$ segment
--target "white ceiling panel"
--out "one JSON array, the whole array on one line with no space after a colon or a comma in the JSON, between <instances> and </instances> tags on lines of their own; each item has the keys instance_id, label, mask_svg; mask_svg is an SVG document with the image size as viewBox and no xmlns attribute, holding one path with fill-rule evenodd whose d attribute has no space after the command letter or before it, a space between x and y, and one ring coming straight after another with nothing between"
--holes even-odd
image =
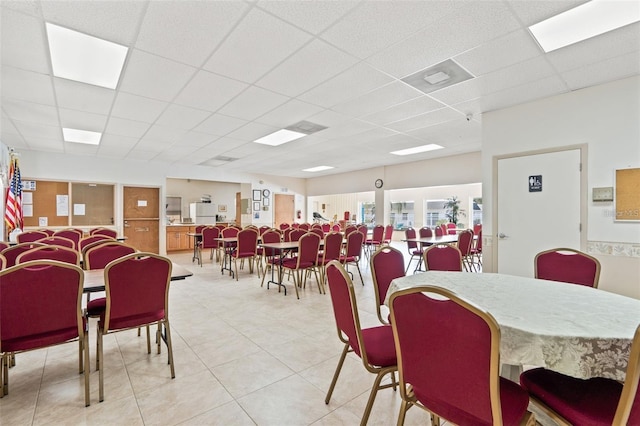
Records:
<instances>
[{"instance_id":1,"label":"white ceiling panel","mask_svg":"<svg viewBox=\"0 0 640 426\"><path fill-rule=\"evenodd\" d=\"M137 142L134 150L139 150L149 152L155 152L156 154L162 152L166 149L170 148L173 144L173 142L166 141L162 141L157 139L153 139L146 136Z\"/></svg>"},{"instance_id":2,"label":"white ceiling panel","mask_svg":"<svg viewBox=\"0 0 640 426\"><path fill-rule=\"evenodd\" d=\"M45 74L49 72L48 53L48 49L45 45L45 38L43 28L39 20L33 17L7 9L3 9L1 15L1 37L0 41L2 64L36 72Z\"/></svg>"},{"instance_id":3,"label":"white ceiling panel","mask_svg":"<svg viewBox=\"0 0 640 426\"><path fill-rule=\"evenodd\" d=\"M101 137L100 147L100 151L105 150L110 150L114 153L117 148L117 150L126 152L132 149L136 145L139 140L138 138L129 137L115 134L106 133Z\"/></svg>"},{"instance_id":4,"label":"white ceiling panel","mask_svg":"<svg viewBox=\"0 0 640 426\"><path fill-rule=\"evenodd\" d=\"M258 87L252 86L232 100L219 110L219 113L246 120L253 120L282 104L288 101L288 97Z\"/></svg>"},{"instance_id":5,"label":"white ceiling panel","mask_svg":"<svg viewBox=\"0 0 640 426\"><path fill-rule=\"evenodd\" d=\"M58 108L59 107L100 114L109 114L112 106L116 91L92 85L80 83L69 80L54 78L54 84Z\"/></svg>"},{"instance_id":6,"label":"white ceiling panel","mask_svg":"<svg viewBox=\"0 0 640 426\"><path fill-rule=\"evenodd\" d=\"M149 5L136 42L136 47L143 50L190 65L200 67L236 23L248 7L244 2L172 1L152 1Z\"/></svg>"},{"instance_id":7,"label":"white ceiling panel","mask_svg":"<svg viewBox=\"0 0 640 426\"><path fill-rule=\"evenodd\" d=\"M367 131L376 128L376 126L370 123L355 119L348 121L328 128L312 136L317 136L317 137L329 140L334 138L347 137ZM336 144L335 146L338 150L342 148L342 144Z\"/></svg>"},{"instance_id":8,"label":"white ceiling panel","mask_svg":"<svg viewBox=\"0 0 640 426\"><path fill-rule=\"evenodd\" d=\"M31 138L28 142L28 146L32 149L40 151L51 152L64 152L64 142L60 140L53 139L39 138Z\"/></svg>"},{"instance_id":9,"label":"white ceiling panel","mask_svg":"<svg viewBox=\"0 0 640 426\"><path fill-rule=\"evenodd\" d=\"M110 133L114 135L125 136L135 138L139 138L143 136L149 128L150 124L142 122L125 119L111 116L105 129L105 133Z\"/></svg>"},{"instance_id":10,"label":"white ceiling panel","mask_svg":"<svg viewBox=\"0 0 640 426\"><path fill-rule=\"evenodd\" d=\"M361 118L363 120L377 124L382 125L422 114L439 109L444 107L444 104L430 97L425 95L391 107L376 113Z\"/></svg>"},{"instance_id":11,"label":"white ceiling panel","mask_svg":"<svg viewBox=\"0 0 640 426\"><path fill-rule=\"evenodd\" d=\"M376 70L365 63L358 63L353 67L299 96L298 98L328 108L337 104L362 95L381 86L392 82L393 78Z\"/></svg>"},{"instance_id":12,"label":"white ceiling panel","mask_svg":"<svg viewBox=\"0 0 640 426\"><path fill-rule=\"evenodd\" d=\"M179 105L172 104L165 110L161 116L157 120L155 124L182 129L191 129L203 121L212 114L211 112L200 110Z\"/></svg>"},{"instance_id":13,"label":"white ceiling panel","mask_svg":"<svg viewBox=\"0 0 640 426\"><path fill-rule=\"evenodd\" d=\"M125 71L120 83L120 90L126 92L143 96L158 100L167 101L172 100L185 85L195 72L195 68L185 65L138 50L134 50L129 53L129 58L128 62L125 66Z\"/></svg>"},{"instance_id":14,"label":"white ceiling panel","mask_svg":"<svg viewBox=\"0 0 640 426\"><path fill-rule=\"evenodd\" d=\"M200 147L205 146L210 143L218 139L218 136L214 136L209 134L192 131L184 135L182 139L180 139L176 144L180 146L191 147Z\"/></svg>"},{"instance_id":15,"label":"white ceiling panel","mask_svg":"<svg viewBox=\"0 0 640 426\"><path fill-rule=\"evenodd\" d=\"M542 0L529 0L525 1L517 0L507 0L517 17L522 20L524 26L529 26L573 8L588 1L589 0L556 0L552 1Z\"/></svg>"},{"instance_id":16,"label":"white ceiling panel","mask_svg":"<svg viewBox=\"0 0 640 426\"><path fill-rule=\"evenodd\" d=\"M199 71L179 95L176 99L176 103L192 107L214 112L249 86L247 84L205 71Z\"/></svg>"},{"instance_id":17,"label":"white ceiling panel","mask_svg":"<svg viewBox=\"0 0 640 426\"><path fill-rule=\"evenodd\" d=\"M25 122L14 120L13 122L15 126L28 143L30 140L38 138L43 139L57 140L62 141L62 129L58 126L49 126L37 123L29 122Z\"/></svg>"},{"instance_id":18,"label":"white ceiling panel","mask_svg":"<svg viewBox=\"0 0 640 426\"><path fill-rule=\"evenodd\" d=\"M400 132L408 132L420 128L436 125L444 122L456 120L466 120L465 116L459 112L447 107L439 109L407 119L388 124L387 127Z\"/></svg>"},{"instance_id":19,"label":"white ceiling panel","mask_svg":"<svg viewBox=\"0 0 640 426\"><path fill-rule=\"evenodd\" d=\"M147 151L140 149L132 149L127 155L127 159L143 161L145 162L150 160L157 156L158 153L154 151Z\"/></svg>"},{"instance_id":20,"label":"white ceiling panel","mask_svg":"<svg viewBox=\"0 0 640 426\"><path fill-rule=\"evenodd\" d=\"M25 102L13 99L2 99L2 106L7 115L13 120L23 121L55 126L59 126L58 114L58 110L52 106L37 104L29 102Z\"/></svg>"},{"instance_id":21,"label":"white ceiling panel","mask_svg":"<svg viewBox=\"0 0 640 426\"><path fill-rule=\"evenodd\" d=\"M19 133L17 129L9 118L8 116L3 113L0 125L0 131L4 134L13 134L18 135Z\"/></svg>"},{"instance_id":22,"label":"white ceiling panel","mask_svg":"<svg viewBox=\"0 0 640 426\"><path fill-rule=\"evenodd\" d=\"M294 99L293 99L256 119L257 122L280 128L286 127L303 120L307 120L311 116L323 111L324 108Z\"/></svg>"},{"instance_id":23,"label":"white ceiling panel","mask_svg":"<svg viewBox=\"0 0 640 426\"><path fill-rule=\"evenodd\" d=\"M310 89L353 65L358 61L355 57L348 55L324 42L319 40L314 40L300 50L258 81L257 85L273 91L291 96L296 96Z\"/></svg>"},{"instance_id":24,"label":"white ceiling panel","mask_svg":"<svg viewBox=\"0 0 640 426\"><path fill-rule=\"evenodd\" d=\"M99 150L99 145L91 145L79 143L75 143L65 142L64 145L64 149L65 153L76 155L81 155L92 156L97 154Z\"/></svg>"},{"instance_id":25,"label":"white ceiling panel","mask_svg":"<svg viewBox=\"0 0 640 426\"><path fill-rule=\"evenodd\" d=\"M8 146L14 148L29 148L26 142L22 136L18 134L9 133L5 133L4 130L0 133L0 137L3 143Z\"/></svg>"},{"instance_id":26,"label":"white ceiling panel","mask_svg":"<svg viewBox=\"0 0 640 426\"><path fill-rule=\"evenodd\" d=\"M225 135L248 123L248 121L220 114L213 114L194 129L195 131L220 136Z\"/></svg>"},{"instance_id":27,"label":"white ceiling panel","mask_svg":"<svg viewBox=\"0 0 640 426\"><path fill-rule=\"evenodd\" d=\"M183 139L188 132L186 130L163 126L157 124L152 126L151 126L143 137L143 140L156 140L161 142L165 142L171 144Z\"/></svg>"},{"instance_id":28,"label":"white ceiling panel","mask_svg":"<svg viewBox=\"0 0 640 426\"><path fill-rule=\"evenodd\" d=\"M328 109L309 117L308 121L328 127L332 127L346 122L352 119L349 115L342 114Z\"/></svg>"},{"instance_id":29,"label":"white ceiling panel","mask_svg":"<svg viewBox=\"0 0 640 426\"><path fill-rule=\"evenodd\" d=\"M117 96L111 112L112 116L149 123L153 123L160 115L169 104L168 103L123 92L119 92Z\"/></svg>"},{"instance_id":30,"label":"white ceiling panel","mask_svg":"<svg viewBox=\"0 0 640 426\"><path fill-rule=\"evenodd\" d=\"M41 14L40 2L37 0L2 0L2 7L5 8L18 11L35 16L40 16Z\"/></svg>"},{"instance_id":31,"label":"white ceiling panel","mask_svg":"<svg viewBox=\"0 0 640 426\"><path fill-rule=\"evenodd\" d=\"M579 69L569 71L562 73L562 77L567 83L571 90L575 90L594 85L606 82L610 78L614 77L623 78L640 74L640 60L638 60L639 54L631 53L602 61L592 65L584 66Z\"/></svg>"},{"instance_id":32,"label":"white ceiling panel","mask_svg":"<svg viewBox=\"0 0 640 426\"><path fill-rule=\"evenodd\" d=\"M280 1L262 0L258 2L257 6L272 13L277 16L292 23L298 27L310 32L314 34L318 34L334 23L341 17L358 4L360 0L352 1L334 1L330 2L314 1Z\"/></svg>"},{"instance_id":33,"label":"white ceiling panel","mask_svg":"<svg viewBox=\"0 0 640 426\"><path fill-rule=\"evenodd\" d=\"M7 66L2 66L1 71L0 88L2 97L27 101L42 104L51 105L55 105L54 97L54 93L50 76Z\"/></svg>"},{"instance_id":34,"label":"white ceiling panel","mask_svg":"<svg viewBox=\"0 0 640 426\"><path fill-rule=\"evenodd\" d=\"M108 116L104 115L88 113L80 111L67 109L59 108L61 127L98 132L102 133L104 130Z\"/></svg>"},{"instance_id":35,"label":"white ceiling panel","mask_svg":"<svg viewBox=\"0 0 640 426\"><path fill-rule=\"evenodd\" d=\"M278 127L271 126L260 123L255 122L251 122L230 133L225 137L233 138L245 142L254 140L279 130Z\"/></svg>"},{"instance_id":36,"label":"white ceiling panel","mask_svg":"<svg viewBox=\"0 0 640 426\"><path fill-rule=\"evenodd\" d=\"M395 105L424 95L425 94L399 80L379 88L353 100L336 105L332 109L338 112L357 117L367 115L384 110Z\"/></svg>"},{"instance_id":37,"label":"white ceiling panel","mask_svg":"<svg viewBox=\"0 0 640 426\"><path fill-rule=\"evenodd\" d=\"M560 77L555 75L543 79L490 94L482 97L481 100L483 111L490 111L542 98L556 94L569 92L566 85Z\"/></svg>"},{"instance_id":38,"label":"white ceiling panel","mask_svg":"<svg viewBox=\"0 0 640 426\"><path fill-rule=\"evenodd\" d=\"M310 40L310 35L271 15L258 9L253 9L240 23L236 29L225 40L208 61L204 68L211 71L250 83L254 82ZM249 65L246 58L251 58Z\"/></svg>"}]
</instances>

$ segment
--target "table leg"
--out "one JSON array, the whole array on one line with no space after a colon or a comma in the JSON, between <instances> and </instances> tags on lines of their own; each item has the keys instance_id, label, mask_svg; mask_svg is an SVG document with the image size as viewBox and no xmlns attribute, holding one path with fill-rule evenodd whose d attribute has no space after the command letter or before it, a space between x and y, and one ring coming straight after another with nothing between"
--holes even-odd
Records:
<instances>
[{"instance_id":1,"label":"table leg","mask_svg":"<svg viewBox=\"0 0 640 426\"><path fill-rule=\"evenodd\" d=\"M229 270L231 278L235 278L235 274L232 268L231 261L231 257L232 247L225 242L223 245L224 256L222 264L221 272L223 275L225 270ZM229 266L227 268L227 258L229 262Z\"/></svg>"},{"instance_id":2,"label":"table leg","mask_svg":"<svg viewBox=\"0 0 640 426\"><path fill-rule=\"evenodd\" d=\"M286 286L282 284L281 280L282 274L282 261L286 253L281 250L279 252L278 273L279 271L279 281L276 282L274 278L274 266L275 266L272 262L271 269L271 278L272 279L267 282L267 289L269 289L269 284L272 283L279 286L279 293L282 287L284 290L284 294L286 297L287 291Z\"/></svg>"}]
</instances>

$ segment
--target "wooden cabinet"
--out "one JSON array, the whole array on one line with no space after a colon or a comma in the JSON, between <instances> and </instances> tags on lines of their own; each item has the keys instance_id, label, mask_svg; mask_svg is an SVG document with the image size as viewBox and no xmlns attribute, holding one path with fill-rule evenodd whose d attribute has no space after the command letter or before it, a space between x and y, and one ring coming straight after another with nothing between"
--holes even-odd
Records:
<instances>
[{"instance_id":1,"label":"wooden cabinet","mask_svg":"<svg viewBox=\"0 0 640 426\"><path fill-rule=\"evenodd\" d=\"M167 252L185 250L193 250L194 247L193 242L193 237L187 234L195 232L195 226L185 226L175 225L166 227L166 244Z\"/></svg>"}]
</instances>

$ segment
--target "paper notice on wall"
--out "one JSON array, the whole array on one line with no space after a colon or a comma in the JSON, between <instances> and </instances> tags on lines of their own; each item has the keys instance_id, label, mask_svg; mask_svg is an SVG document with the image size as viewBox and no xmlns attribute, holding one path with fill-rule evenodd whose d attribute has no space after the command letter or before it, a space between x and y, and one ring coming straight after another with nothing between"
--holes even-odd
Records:
<instances>
[{"instance_id":1,"label":"paper notice on wall","mask_svg":"<svg viewBox=\"0 0 640 426\"><path fill-rule=\"evenodd\" d=\"M31 204L26 204L22 206L23 212L23 216L26 217L33 217L33 205Z\"/></svg>"},{"instance_id":2,"label":"paper notice on wall","mask_svg":"<svg viewBox=\"0 0 640 426\"><path fill-rule=\"evenodd\" d=\"M24 191L23 193L22 191L22 201L23 205L26 204L33 204L33 193Z\"/></svg>"},{"instance_id":3,"label":"paper notice on wall","mask_svg":"<svg viewBox=\"0 0 640 426\"><path fill-rule=\"evenodd\" d=\"M138 200L137 202L137 206L140 207L146 207L147 205L147 200Z\"/></svg>"},{"instance_id":4,"label":"paper notice on wall","mask_svg":"<svg viewBox=\"0 0 640 426\"><path fill-rule=\"evenodd\" d=\"M68 216L69 214L69 199L68 195L56 195L56 204L57 208L56 211L57 211L56 215L59 216Z\"/></svg>"},{"instance_id":5,"label":"paper notice on wall","mask_svg":"<svg viewBox=\"0 0 640 426\"><path fill-rule=\"evenodd\" d=\"M84 216L85 214L85 204L74 204L73 207L73 214L77 216Z\"/></svg>"},{"instance_id":6,"label":"paper notice on wall","mask_svg":"<svg viewBox=\"0 0 640 426\"><path fill-rule=\"evenodd\" d=\"M39 227L48 226L48 217L39 217Z\"/></svg>"}]
</instances>

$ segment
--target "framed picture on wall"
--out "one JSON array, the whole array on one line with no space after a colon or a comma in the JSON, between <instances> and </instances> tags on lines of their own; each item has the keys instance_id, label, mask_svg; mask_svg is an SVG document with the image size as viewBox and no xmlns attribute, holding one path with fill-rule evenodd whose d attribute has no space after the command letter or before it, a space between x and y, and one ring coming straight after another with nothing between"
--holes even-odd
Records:
<instances>
[{"instance_id":1,"label":"framed picture on wall","mask_svg":"<svg viewBox=\"0 0 640 426\"><path fill-rule=\"evenodd\" d=\"M253 190L252 193L252 200L255 201L260 201L262 197L261 195L261 191L259 190Z\"/></svg>"},{"instance_id":2,"label":"framed picture on wall","mask_svg":"<svg viewBox=\"0 0 640 426\"><path fill-rule=\"evenodd\" d=\"M253 209L254 211L258 211L262 208L261 207L259 202L254 202L253 205Z\"/></svg>"},{"instance_id":3,"label":"framed picture on wall","mask_svg":"<svg viewBox=\"0 0 640 426\"><path fill-rule=\"evenodd\" d=\"M263 206L269 206L269 198L264 198L263 201Z\"/></svg>"},{"instance_id":4,"label":"framed picture on wall","mask_svg":"<svg viewBox=\"0 0 640 426\"><path fill-rule=\"evenodd\" d=\"M219 204L218 207L218 211L221 212L227 212L227 205L225 204Z\"/></svg>"}]
</instances>

